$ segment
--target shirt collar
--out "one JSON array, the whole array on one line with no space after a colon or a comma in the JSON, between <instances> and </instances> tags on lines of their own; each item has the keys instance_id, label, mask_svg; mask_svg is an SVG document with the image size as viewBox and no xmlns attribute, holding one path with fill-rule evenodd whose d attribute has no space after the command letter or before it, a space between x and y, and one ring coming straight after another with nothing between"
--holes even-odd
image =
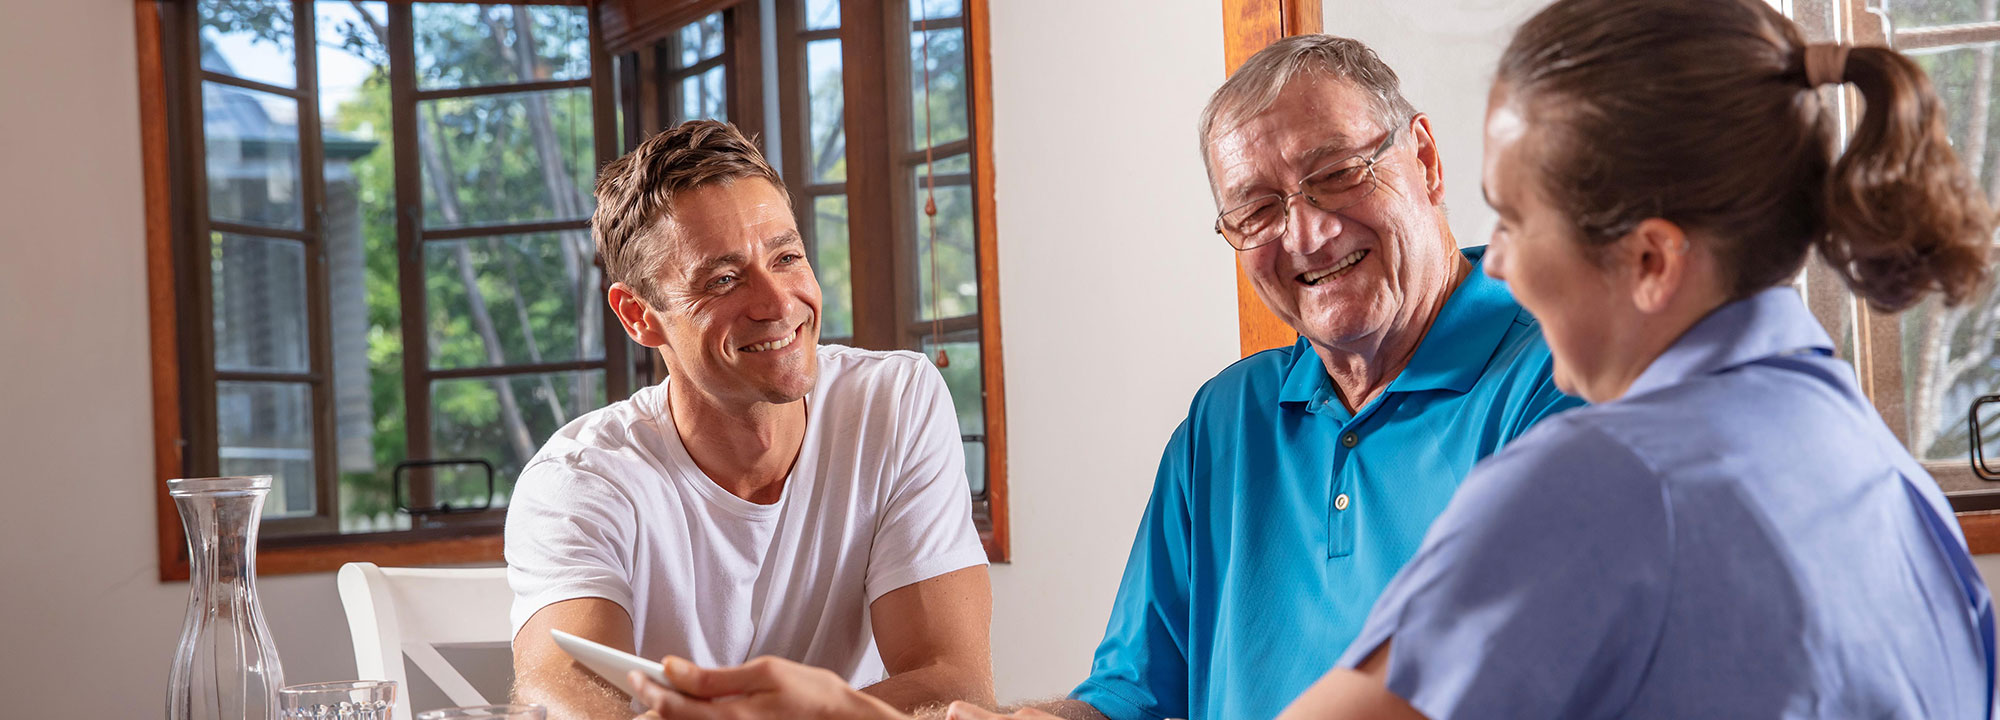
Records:
<instances>
[{"instance_id":1,"label":"shirt collar","mask_svg":"<svg viewBox=\"0 0 2000 720\"><path fill-rule=\"evenodd\" d=\"M1408 392L1443 389L1461 393L1470 390L1484 373L1487 364L1521 310L1502 281L1487 276L1481 268L1485 246L1460 249L1473 266L1439 311L1408 364L1384 392ZM1308 341L1301 337L1293 347L1294 358L1279 396L1280 403L1310 402L1331 389L1331 379L1320 359Z\"/></svg>"},{"instance_id":2,"label":"shirt collar","mask_svg":"<svg viewBox=\"0 0 2000 720\"><path fill-rule=\"evenodd\" d=\"M1789 286L1777 286L1717 308L1689 329L1646 368L1625 393L1627 397L1670 386L1700 375L1715 374L1775 356L1808 352L1831 357L1834 343L1806 306L1796 290Z\"/></svg>"}]
</instances>

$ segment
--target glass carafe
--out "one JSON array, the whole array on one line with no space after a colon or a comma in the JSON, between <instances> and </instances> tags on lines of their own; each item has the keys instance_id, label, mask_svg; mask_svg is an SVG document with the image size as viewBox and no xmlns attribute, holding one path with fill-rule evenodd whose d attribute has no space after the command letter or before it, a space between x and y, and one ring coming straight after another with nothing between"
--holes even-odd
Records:
<instances>
[{"instance_id":1,"label":"glass carafe","mask_svg":"<svg viewBox=\"0 0 2000 720\"><path fill-rule=\"evenodd\" d=\"M257 597L255 582L255 549L261 510L272 481L270 476L170 480L167 486L179 510L187 537L191 568L188 610L169 681L167 720L270 720L278 717L277 691L284 686L281 665Z\"/></svg>"}]
</instances>

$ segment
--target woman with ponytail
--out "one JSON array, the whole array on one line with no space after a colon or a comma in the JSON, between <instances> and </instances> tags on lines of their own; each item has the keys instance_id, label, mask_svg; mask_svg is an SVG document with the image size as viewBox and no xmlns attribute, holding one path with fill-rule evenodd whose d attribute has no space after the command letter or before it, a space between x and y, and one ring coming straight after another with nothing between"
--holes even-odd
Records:
<instances>
[{"instance_id":1,"label":"woman with ponytail","mask_svg":"<svg viewBox=\"0 0 2000 720\"><path fill-rule=\"evenodd\" d=\"M1900 310L1935 292L1956 304L1982 289L1994 218L1948 145L1943 109L1922 70L1892 49L1806 44L1797 28L1762 0L1560 0L1520 27L1501 61L1487 114L1484 189L1501 218L1485 264L1543 324L1561 388L1594 404L1550 419L1474 469L1413 560L1390 585L1338 667L1298 700L1285 717L1991 718L1994 642L1991 601L1938 486L1883 423L1790 282L1816 250L1861 297L1882 310ZM1866 109L1851 143L1840 153L1827 88L1855 87Z\"/></svg>"}]
</instances>

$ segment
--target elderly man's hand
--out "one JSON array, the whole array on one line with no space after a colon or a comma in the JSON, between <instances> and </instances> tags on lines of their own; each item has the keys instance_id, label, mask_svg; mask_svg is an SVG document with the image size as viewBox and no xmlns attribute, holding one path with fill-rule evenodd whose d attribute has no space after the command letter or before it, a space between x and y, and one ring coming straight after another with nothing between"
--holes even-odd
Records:
<instances>
[{"instance_id":1,"label":"elderly man's hand","mask_svg":"<svg viewBox=\"0 0 2000 720\"><path fill-rule=\"evenodd\" d=\"M1063 720L1058 716L1031 708L1022 710L1009 714L1001 714L986 710L970 703L956 702L950 706L946 715L946 720Z\"/></svg>"},{"instance_id":2,"label":"elderly man's hand","mask_svg":"<svg viewBox=\"0 0 2000 720\"><path fill-rule=\"evenodd\" d=\"M639 692L638 700L650 708L649 714L667 720L732 720L754 718L791 718L833 720L907 720L905 716L886 704L852 689L840 676L828 671L777 658L761 657L734 668L703 669L681 658L671 657L662 660L667 678L677 690L665 688L634 672L629 679Z\"/></svg>"}]
</instances>

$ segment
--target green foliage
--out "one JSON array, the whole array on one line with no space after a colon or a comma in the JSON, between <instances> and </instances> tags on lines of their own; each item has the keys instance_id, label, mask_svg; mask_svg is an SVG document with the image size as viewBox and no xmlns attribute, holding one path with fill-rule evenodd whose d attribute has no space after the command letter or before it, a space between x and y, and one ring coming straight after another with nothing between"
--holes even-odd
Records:
<instances>
[{"instance_id":1,"label":"green foliage","mask_svg":"<svg viewBox=\"0 0 2000 720\"><path fill-rule=\"evenodd\" d=\"M293 45L293 9L290 3L261 0L201 0L199 10L201 36L205 42L211 32L227 35L243 33L274 45L282 52L290 55Z\"/></svg>"},{"instance_id":2,"label":"green foliage","mask_svg":"<svg viewBox=\"0 0 2000 720\"><path fill-rule=\"evenodd\" d=\"M349 169L361 214L374 469L341 474L342 518L373 518L393 511L390 474L407 457L411 432L431 433L434 456L484 457L496 463L503 496L527 455L563 422L603 403L602 374L438 381L429 390L434 414L430 429L407 427L394 154L393 126L387 67L386 11L381 3L323 3L318 34L321 51L343 51L373 66L356 93L325 114L327 137L375 140L373 152L352 160ZM434 369L597 358L603 350L593 305L596 278L584 233L573 232L427 243L423 251L426 338ZM426 226L587 217L594 152L588 90L566 90L550 93L441 100L420 106L420 134L444 176L425 174ZM420 4L412 9L421 85L449 87L588 77L586 12L580 8ZM289 4L242 0L204 0L201 14L206 32L245 33L289 51L294 20ZM441 499L476 502L453 491L483 492L483 482L441 482ZM474 322L474 307L484 308L487 322ZM502 400L503 384L515 401L510 409ZM557 171L543 171L553 155Z\"/></svg>"}]
</instances>

